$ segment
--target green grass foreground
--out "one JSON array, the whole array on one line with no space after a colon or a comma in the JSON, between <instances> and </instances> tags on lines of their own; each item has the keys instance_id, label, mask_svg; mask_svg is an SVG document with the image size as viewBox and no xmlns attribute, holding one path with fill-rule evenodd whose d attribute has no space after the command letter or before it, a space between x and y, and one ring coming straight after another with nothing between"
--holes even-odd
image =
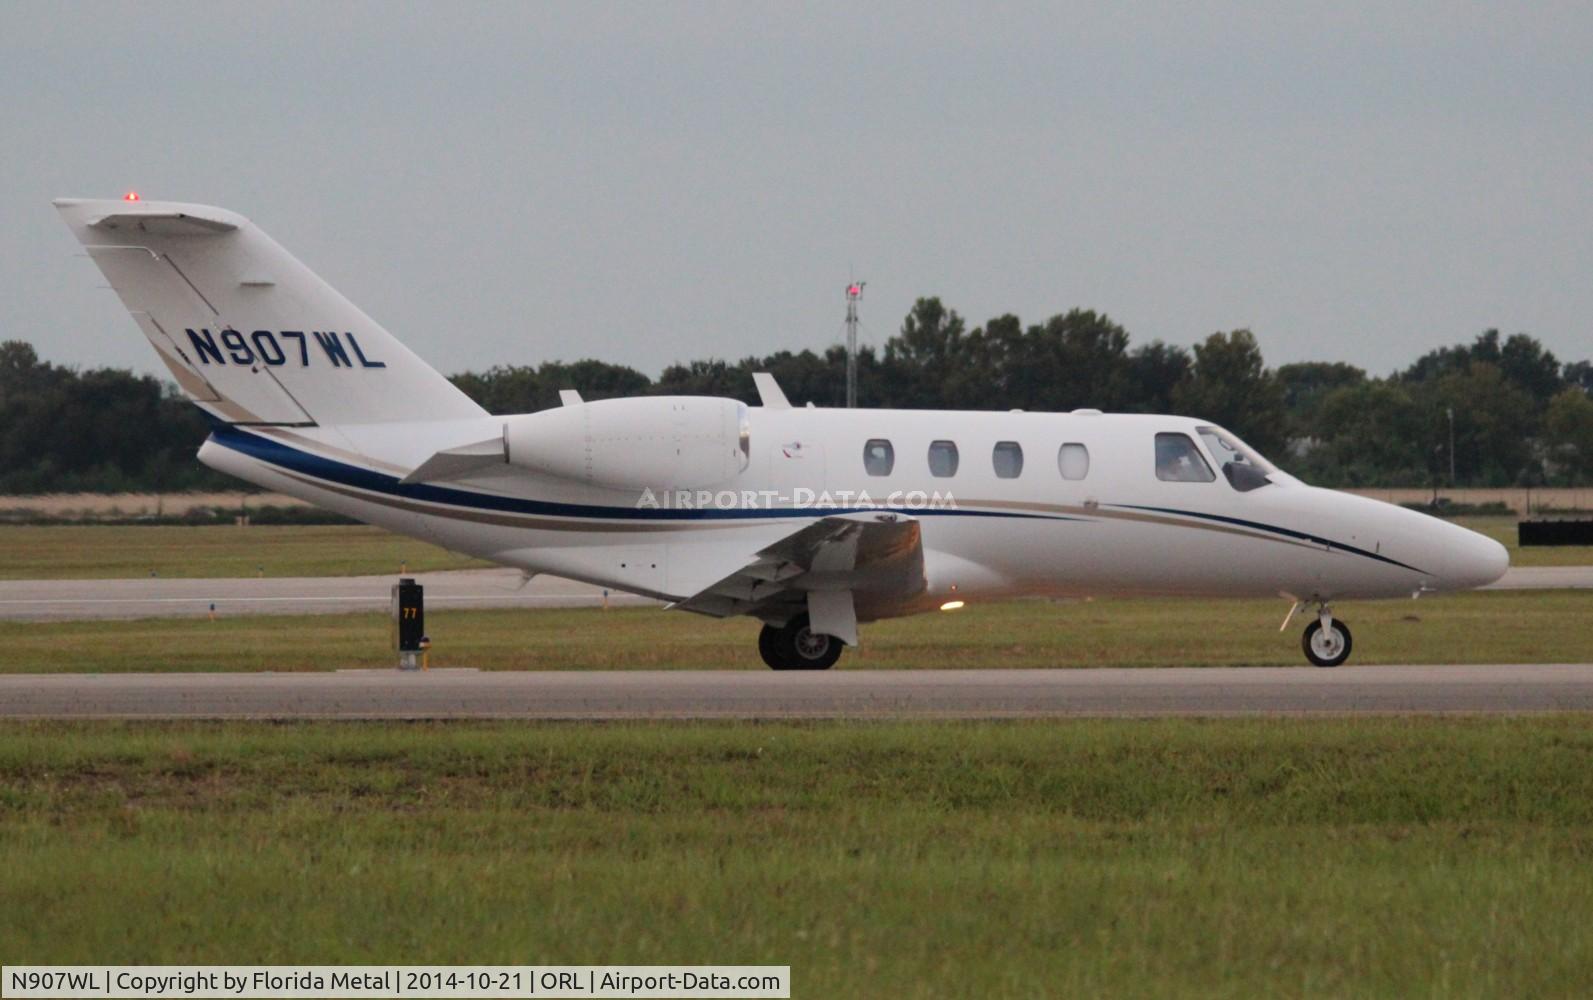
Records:
<instances>
[{"instance_id":1,"label":"green grass foreground","mask_svg":"<svg viewBox=\"0 0 1593 1000\"><path fill-rule=\"evenodd\" d=\"M482 567L488 564L370 526L102 526L98 525L36 526L0 525L0 579L87 579L148 577L152 572L161 577L331 576L397 574L405 565L410 573Z\"/></svg>"},{"instance_id":2,"label":"green grass foreground","mask_svg":"<svg viewBox=\"0 0 1593 1000\"><path fill-rule=\"evenodd\" d=\"M843 724L8 724L0 727L0 956L8 963L440 963L791 964L795 997L1117 995L1567 996L1585 994L1593 964L1593 732L1580 717L1535 718Z\"/></svg>"},{"instance_id":3,"label":"green grass foreground","mask_svg":"<svg viewBox=\"0 0 1593 1000\"><path fill-rule=\"evenodd\" d=\"M1237 665L1301 665L1300 636L1306 621L1298 618L1283 634L1277 630L1287 608L1285 601L1103 599L1091 601L1007 601L865 625L861 649L847 651L837 669ZM373 614L47 622L0 622L0 672L58 672L312 670L393 666L388 616ZM435 611L427 613L433 665L498 669L765 669L756 653L757 622L747 619L718 621L655 608ZM1483 592L1391 602L1346 603L1336 608L1356 637L1353 664L1584 662L1593 650L1593 590Z\"/></svg>"},{"instance_id":4,"label":"green grass foreground","mask_svg":"<svg viewBox=\"0 0 1593 1000\"><path fill-rule=\"evenodd\" d=\"M370 526L97 526L91 525L35 526L0 526L0 579L59 579L147 577L153 571L163 577L335 576L397 573L403 564L412 572L484 567L485 563ZM1593 547L1517 548L1515 517L1479 517L1460 519L1456 522L1494 537L1509 547L1513 566L1593 565Z\"/></svg>"}]
</instances>

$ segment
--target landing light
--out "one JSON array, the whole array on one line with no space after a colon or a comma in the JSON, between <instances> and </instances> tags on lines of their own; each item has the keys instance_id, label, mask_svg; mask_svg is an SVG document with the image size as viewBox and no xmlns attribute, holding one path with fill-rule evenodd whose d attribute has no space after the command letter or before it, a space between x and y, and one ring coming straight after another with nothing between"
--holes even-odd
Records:
<instances>
[{"instance_id":1,"label":"landing light","mask_svg":"<svg viewBox=\"0 0 1593 1000\"><path fill-rule=\"evenodd\" d=\"M940 610L945 611L951 611L963 608L965 603L963 600L952 600L944 603L940 606Z\"/></svg>"},{"instance_id":2,"label":"landing light","mask_svg":"<svg viewBox=\"0 0 1593 1000\"><path fill-rule=\"evenodd\" d=\"M124 200L128 202L137 202L141 200L139 194L135 191L130 191L124 196Z\"/></svg>"}]
</instances>

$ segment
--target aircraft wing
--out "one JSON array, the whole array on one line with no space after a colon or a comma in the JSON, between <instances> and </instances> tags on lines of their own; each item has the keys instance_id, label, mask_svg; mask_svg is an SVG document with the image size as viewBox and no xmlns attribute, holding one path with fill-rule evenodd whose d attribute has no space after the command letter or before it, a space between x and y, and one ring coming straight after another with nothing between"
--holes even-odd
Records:
<instances>
[{"instance_id":1,"label":"aircraft wing","mask_svg":"<svg viewBox=\"0 0 1593 1000\"><path fill-rule=\"evenodd\" d=\"M859 512L821 517L757 551L743 567L670 607L716 617L751 615L779 625L807 609L815 628L855 644L858 606L867 614L874 608L905 603L922 591L925 583L920 524L916 519L892 512Z\"/></svg>"}]
</instances>

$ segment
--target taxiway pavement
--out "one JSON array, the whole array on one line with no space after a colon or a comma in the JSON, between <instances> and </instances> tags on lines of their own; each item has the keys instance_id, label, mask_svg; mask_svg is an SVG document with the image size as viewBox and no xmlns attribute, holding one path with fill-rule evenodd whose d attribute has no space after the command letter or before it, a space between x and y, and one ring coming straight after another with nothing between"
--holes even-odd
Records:
<instances>
[{"instance_id":1,"label":"taxiway pavement","mask_svg":"<svg viewBox=\"0 0 1593 1000\"><path fill-rule=\"evenodd\" d=\"M767 670L703 671L508 672L363 670L322 673L107 674L0 675L0 718L531 719L1015 718L1020 717L1431 714L1593 711L1593 664L1505 665L1194 668L772 672Z\"/></svg>"},{"instance_id":2,"label":"taxiway pavement","mask_svg":"<svg viewBox=\"0 0 1593 1000\"><path fill-rule=\"evenodd\" d=\"M75 620L206 616L213 608L217 615L264 614L326 614L387 610L397 574L380 576L252 578L158 578L0 581L0 620ZM432 608L530 608L596 606L604 602L604 589L555 577L537 575L528 582L513 568L406 574L424 586L427 605ZM646 598L614 591L606 598L613 605L658 604Z\"/></svg>"},{"instance_id":3,"label":"taxiway pavement","mask_svg":"<svg viewBox=\"0 0 1593 1000\"><path fill-rule=\"evenodd\" d=\"M72 620L204 616L214 610L217 615L342 613L387 610L395 576L238 578L160 578L0 581L0 620ZM596 606L604 601L603 589L550 576L539 576L526 583L519 572L508 568L412 574L425 588L429 608L530 608ZM1593 566L1512 568L1502 580L1486 589L1593 589ZM606 598L613 605L655 605L660 602L615 591Z\"/></svg>"}]
</instances>

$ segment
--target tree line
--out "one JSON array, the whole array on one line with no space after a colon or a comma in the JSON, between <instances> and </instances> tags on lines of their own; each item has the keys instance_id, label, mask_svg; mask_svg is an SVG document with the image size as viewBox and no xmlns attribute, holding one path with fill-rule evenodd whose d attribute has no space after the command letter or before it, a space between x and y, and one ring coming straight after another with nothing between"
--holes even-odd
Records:
<instances>
[{"instance_id":1,"label":"tree line","mask_svg":"<svg viewBox=\"0 0 1593 1000\"><path fill-rule=\"evenodd\" d=\"M1032 325L1006 314L973 328L937 298L920 298L882 350L862 347L858 359L859 404L874 407L1064 411L1088 406L1111 412L1160 412L1199 416L1226 427L1303 480L1325 486L1449 486L1580 485L1593 479L1593 363L1563 363L1529 334L1487 330L1473 340L1428 352L1406 368L1381 378L1344 362L1306 362L1267 367L1255 335L1245 329L1213 333L1191 349L1156 341L1132 345L1128 331L1104 314L1079 308ZM0 343L0 493L236 488L236 482L198 465L192 455L209 430L205 418L167 382L117 369L79 369L42 362L27 342ZM718 394L756 403L752 372L772 372L794 404L843 405L846 352L839 344L822 351L787 351L735 361L708 359L668 366L656 379L627 366L592 360L497 367L452 376L453 382L493 414L528 412L558 405L558 390L574 387L588 400L640 394Z\"/></svg>"}]
</instances>

